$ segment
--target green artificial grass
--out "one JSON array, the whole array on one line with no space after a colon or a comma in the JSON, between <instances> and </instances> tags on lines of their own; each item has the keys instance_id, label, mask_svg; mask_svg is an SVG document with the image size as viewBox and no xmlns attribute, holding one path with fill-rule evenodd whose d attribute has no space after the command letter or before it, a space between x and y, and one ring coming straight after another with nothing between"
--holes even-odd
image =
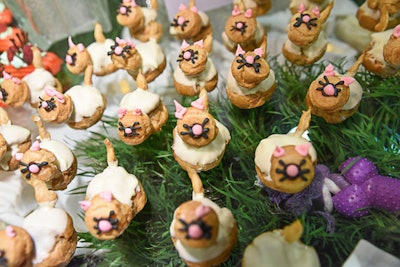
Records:
<instances>
[{"instance_id":1,"label":"green artificial grass","mask_svg":"<svg viewBox=\"0 0 400 267\"><path fill-rule=\"evenodd\" d=\"M271 100L261 107L250 110L241 110L233 106L220 93L217 100L210 103L210 112L219 120L229 128L232 139L219 166L209 171L200 173L206 191L205 196L232 211L239 227L239 237L237 246L232 250L231 258L221 266L240 266L242 254L247 245L261 233L286 226L298 218L289 214L270 203L267 193L255 185L256 177L254 161L254 152L259 142L273 133L286 133L298 123L302 110L306 109L304 101L309 84L322 72L328 62L322 62L310 67L302 67L289 64L279 65L275 59L271 59L270 64L276 75L278 86ZM175 110L169 110L170 118L162 130L138 146L129 146L114 138L116 130L116 118L103 118L104 131L95 133L90 140L78 144L78 159L88 161L94 172L83 173L92 176L106 168L106 151L102 142L107 137L112 141L120 165L137 176L142 183L148 197L148 202L143 211L135 217L129 227L121 237L111 241L99 241L87 234L79 234L79 238L92 243L92 248L109 250L101 256L101 261L95 263L99 266L184 266L175 249L169 235L169 229L174 210L182 203L191 199L192 191L190 180L187 175L174 160L171 149L172 141L172 131L176 123L173 114ZM336 172L340 163L350 157L357 156L367 157L377 165L380 174L400 178L400 135L398 130L400 125L400 77L383 79L366 72L359 72L355 77L363 86L364 94L359 111L341 124L327 124L323 119L313 116L310 124L309 135L318 154L318 162L329 166L332 172ZM328 233L325 220L318 215L303 214L299 217L304 227L303 242L317 250L322 266L340 266L348 257L360 239L365 239L380 248L398 257L400 256L400 224L399 215L380 210L373 210L370 215L357 219L349 219L335 212L336 228L335 233ZM340 73L344 73L343 64L334 66ZM185 97L183 102L188 103L195 98ZM75 193L83 192L85 188L77 189Z\"/></svg>"}]
</instances>

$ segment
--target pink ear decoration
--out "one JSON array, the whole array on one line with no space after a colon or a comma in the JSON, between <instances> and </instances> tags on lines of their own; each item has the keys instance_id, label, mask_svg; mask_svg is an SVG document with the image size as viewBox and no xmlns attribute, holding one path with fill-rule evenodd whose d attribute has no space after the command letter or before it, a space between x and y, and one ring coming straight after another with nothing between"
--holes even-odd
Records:
<instances>
[{"instance_id":1,"label":"pink ear decoration","mask_svg":"<svg viewBox=\"0 0 400 267\"><path fill-rule=\"evenodd\" d=\"M247 9L244 14L245 17L247 18L251 18L252 16L252 9Z\"/></svg>"},{"instance_id":2,"label":"pink ear decoration","mask_svg":"<svg viewBox=\"0 0 400 267\"><path fill-rule=\"evenodd\" d=\"M262 57L263 53L263 49L261 48L256 48L254 51L255 54L261 57Z\"/></svg>"},{"instance_id":3,"label":"pink ear decoration","mask_svg":"<svg viewBox=\"0 0 400 267\"><path fill-rule=\"evenodd\" d=\"M183 107L180 103L175 100L174 101L176 109L175 116L178 119L182 119L184 115L187 111L187 108Z\"/></svg>"},{"instance_id":4,"label":"pink ear decoration","mask_svg":"<svg viewBox=\"0 0 400 267\"><path fill-rule=\"evenodd\" d=\"M285 155L285 149L277 145L273 153L273 156L278 158L281 157Z\"/></svg>"},{"instance_id":5,"label":"pink ear decoration","mask_svg":"<svg viewBox=\"0 0 400 267\"><path fill-rule=\"evenodd\" d=\"M298 13L303 13L305 10L305 6L303 2L301 3L300 4L298 8Z\"/></svg>"},{"instance_id":6,"label":"pink ear decoration","mask_svg":"<svg viewBox=\"0 0 400 267\"><path fill-rule=\"evenodd\" d=\"M64 102L65 104L65 98L63 94L57 91L55 92L55 96L59 102L63 104Z\"/></svg>"},{"instance_id":7,"label":"pink ear decoration","mask_svg":"<svg viewBox=\"0 0 400 267\"><path fill-rule=\"evenodd\" d=\"M191 105L193 107L198 109L203 110L204 108L203 102L205 98L205 95L204 95L198 99L197 100L192 102Z\"/></svg>"},{"instance_id":8,"label":"pink ear decoration","mask_svg":"<svg viewBox=\"0 0 400 267\"><path fill-rule=\"evenodd\" d=\"M46 95L52 97L50 96L55 96L56 92L57 92L56 90L52 88L46 87L44 90L46 94Z\"/></svg>"},{"instance_id":9,"label":"pink ear decoration","mask_svg":"<svg viewBox=\"0 0 400 267\"><path fill-rule=\"evenodd\" d=\"M196 6L194 6L190 8L191 11L195 13L198 13L198 10Z\"/></svg>"},{"instance_id":10,"label":"pink ear decoration","mask_svg":"<svg viewBox=\"0 0 400 267\"><path fill-rule=\"evenodd\" d=\"M141 116L142 114L142 110L138 108L134 110L133 113L134 115Z\"/></svg>"},{"instance_id":11,"label":"pink ear decoration","mask_svg":"<svg viewBox=\"0 0 400 267\"><path fill-rule=\"evenodd\" d=\"M111 202L112 201L112 197L113 195L111 191L105 191L100 193L100 197L107 201L107 202Z\"/></svg>"},{"instance_id":12,"label":"pink ear decoration","mask_svg":"<svg viewBox=\"0 0 400 267\"><path fill-rule=\"evenodd\" d=\"M317 16L318 19L320 16L320 12L318 6L316 6L312 9L312 13Z\"/></svg>"},{"instance_id":13,"label":"pink ear decoration","mask_svg":"<svg viewBox=\"0 0 400 267\"><path fill-rule=\"evenodd\" d=\"M16 152L15 157L18 161L22 160L22 158L24 154L22 153L17 153Z\"/></svg>"},{"instance_id":14,"label":"pink ear decoration","mask_svg":"<svg viewBox=\"0 0 400 267\"><path fill-rule=\"evenodd\" d=\"M84 211L88 210L91 206L92 205L90 201L86 200L82 201L79 201L80 206Z\"/></svg>"},{"instance_id":15,"label":"pink ear decoration","mask_svg":"<svg viewBox=\"0 0 400 267\"><path fill-rule=\"evenodd\" d=\"M68 42L69 48L71 48L75 46L75 45L72 40L72 38L70 35L68 38Z\"/></svg>"},{"instance_id":16,"label":"pink ear decoration","mask_svg":"<svg viewBox=\"0 0 400 267\"><path fill-rule=\"evenodd\" d=\"M185 5L181 3L179 6L179 11L185 10L186 8L186 6Z\"/></svg>"},{"instance_id":17,"label":"pink ear decoration","mask_svg":"<svg viewBox=\"0 0 400 267\"><path fill-rule=\"evenodd\" d=\"M136 7L137 5L135 1L136 0L131 0L131 7Z\"/></svg>"},{"instance_id":18,"label":"pink ear decoration","mask_svg":"<svg viewBox=\"0 0 400 267\"><path fill-rule=\"evenodd\" d=\"M12 76L6 72L4 71L1 73L3 74L3 78L7 80L12 78Z\"/></svg>"},{"instance_id":19,"label":"pink ear decoration","mask_svg":"<svg viewBox=\"0 0 400 267\"><path fill-rule=\"evenodd\" d=\"M124 117L127 113L127 109L125 108L119 108L118 111L118 118L120 119Z\"/></svg>"},{"instance_id":20,"label":"pink ear decoration","mask_svg":"<svg viewBox=\"0 0 400 267\"><path fill-rule=\"evenodd\" d=\"M203 205L198 206L195 210L195 213L198 219L210 213L211 212L211 208L207 206Z\"/></svg>"},{"instance_id":21,"label":"pink ear decoration","mask_svg":"<svg viewBox=\"0 0 400 267\"><path fill-rule=\"evenodd\" d=\"M400 24L396 26L393 31L393 36L397 38L399 38L400 36Z\"/></svg>"},{"instance_id":22,"label":"pink ear decoration","mask_svg":"<svg viewBox=\"0 0 400 267\"><path fill-rule=\"evenodd\" d=\"M183 41L180 48L181 51L185 49L191 45L187 42L185 41L187 40L183 40Z\"/></svg>"},{"instance_id":23,"label":"pink ear decoration","mask_svg":"<svg viewBox=\"0 0 400 267\"><path fill-rule=\"evenodd\" d=\"M30 148L30 150L35 151L39 151L40 149L40 143L39 141L35 141Z\"/></svg>"},{"instance_id":24,"label":"pink ear decoration","mask_svg":"<svg viewBox=\"0 0 400 267\"><path fill-rule=\"evenodd\" d=\"M237 16L241 14L241 12L238 6L236 5L235 5L232 11L232 16Z\"/></svg>"},{"instance_id":25,"label":"pink ear decoration","mask_svg":"<svg viewBox=\"0 0 400 267\"><path fill-rule=\"evenodd\" d=\"M241 54L244 55L245 53L245 52L241 47L238 43L237 48L235 55L238 56Z\"/></svg>"},{"instance_id":26,"label":"pink ear decoration","mask_svg":"<svg viewBox=\"0 0 400 267\"><path fill-rule=\"evenodd\" d=\"M295 146L295 150L302 156L307 156L309 152L309 148L311 147L311 144L307 142L308 143L305 143Z\"/></svg>"},{"instance_id":27,"label":"pink ear decoration","mask_svg":"<svg viewBox=\"0 0 400 267\"><path fill-rule=\"evenodd\" d=\"M334 68L332 64L328 64L323 74L326 76L335 76Z\"/></svg>"},{"instance_id":28,"label":"pink ear decoration","mask_svg":"<svg viewBox=\"0 0 400 267\"><path fill-rule=\"evenodd\" d=\"M81 52L83 52L85 50L85 46L81 43L80 42L77 46L78 50Z\"/></svg>"},{"instance_id":29,"label":"pink ear decoration","mask_svg":"<svg viewBox=\"0 0 400 267\"><path fill-rule=\"evenodd\" d=\"M344 81L344 85L347 86L348 86L356 80L352 77L346 76L343 77L339 80Z\"/></svg>"},{"instance_id":30,"label":"pink ear decoration","mask_svg":"<svg viewBox=\"0 0 400 267\"><path fill-rule=\"evenodd\" d=\"M124 43L124 40L118 37L116 37L115 42L119 45L120 45Z\"/></svg>"},{"instance_id":31,"label":"pink ear decoration","mask_svg":"<svg viewBox=\"0 0 400 267\"><path fill-rule=\"evenodd\" d=\"M203 40L200 40L196 42L193 44L199 46L202 48L204 48L204 44Z\"/></svg>"},{"instance_id":32,"label":"pink ear decoration","mask_svg":"<svg viewBox=\"0 0 400 267\"><path fill-rule=\"evenodd\" d=\"M12 77L12 80L14 83L19 85L21 82L21 80L15 77Z\"/></svg>"},{"instance_id":33,"label":"pink ear decoration","mask_svg":"<svg viewBox=\"0 0 400 267\"><path fill-rule=\"evenodd\" d=\"M16 232L14 228L11 226L7 226L5 230L5 232L7 236L12 238L16 236Z\"/></svg>"}]
</instances>

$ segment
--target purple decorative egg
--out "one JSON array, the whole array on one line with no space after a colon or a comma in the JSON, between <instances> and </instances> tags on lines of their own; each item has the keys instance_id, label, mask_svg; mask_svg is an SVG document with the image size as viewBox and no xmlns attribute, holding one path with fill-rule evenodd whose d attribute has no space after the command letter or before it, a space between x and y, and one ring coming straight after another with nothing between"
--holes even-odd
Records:
<instances>
[{"instance_id":1,"label":"purple decorative egg","mask_svg":"<svg viewBox=\"0 0 400 267\"><path fill-rule=\"evenodd\" d=\"M353 184L361 184L370 178L378 174L378 171L376 167L373 162L372 162L366 158L356 157L352 157L343 162L340 166L339 170L348 181Z\"/></svg>"}]
</instances>

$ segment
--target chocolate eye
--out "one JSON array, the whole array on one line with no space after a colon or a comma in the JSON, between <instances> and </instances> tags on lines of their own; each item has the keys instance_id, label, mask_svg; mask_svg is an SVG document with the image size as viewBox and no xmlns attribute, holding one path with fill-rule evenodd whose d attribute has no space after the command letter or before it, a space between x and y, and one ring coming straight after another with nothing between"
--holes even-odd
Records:
<instances>
[{"instance_id":1,"label":"chocolate eye","mask_svg":"<svg viewBox=\"0 0 400 267\"><path fill-rule=\"evenodd\" d=\"M286 180L296 180L297 178L301 178L301 180L305 181L309 180L303 175L310 172L310 170L308 169L302 169L302 167L307 162L303 159L304 160L301 160L300 164L296 164L292 163L286 164L283 160L279 160L279 164L283 167L282 169L276 168L276 172L283 175L279 180L280 182L284 182Z\"/></svg>"},{"instance_id":2,"label":"chocolate eye","mask_svg":"<svg viewBox=\"0 0 400 267\"><path fill-rule=\"evenodd\" d=\"M8 94L5 89L0 86L0 100L1 100L6 103Z\"/></svg>"},{"instance_id":3,"label":"chocolate eye","mask_svg":"<svg viewBox=\"0 0 400 267\"><path fill-rule=\"evenodd\" d=\"M258 73L260 68L261 64L257 62L256 61L260 59L260 56L258 55L254 56L256 57L250 56L246 56L245 58L243 54L239 54L240 59L237 59L236 62L241 64L236 68L239 69L240 69L244 67L244 66L249 67L253 67L256 73Z\"/></svg>"},{"instance_id":4,"label":"chocolate eye","mask_svg":"<svg viewBox=\"0 0 400 267\"><path fill-rule=\"evenodd\" d=\"M29 180L32 173L34 174L39 173L42 167L48 165L48 162L44 162L38 163L32 162L28 163L28 164L21 161L18 163L23 166L25 166L25 168L21 169L21 172L24 173L28 172L25 177L25 178Z\"/></svg>"},{"instance_id":5,"label":"chocolate eye","mask_svg":"<svg viewBox=\"0 0 400 267\"><path fill-rule=\"evenodd\" d=\"M120 56L125 59L127 57L126 54L130 54L131 53L130 49L132 49L132 46L130 45L126 45L122 47L117 44L110 46L111 50L112 51L108 51L107 54L107 55L111 55L113 54L117 56Z\"/></svg>"},{"instance_id":6,"label":"chocolate eye","mask_svg":"<svg viewBox=\"0 0 400 267\"><path fill-rule=\"evenodd\" d=\"M181 29L181 31L184 31L185 27L188 25L189 21L190 20L186 20L183 16L179 16L175 18L174 17L172 24L171 22L171 26L176 27L178 27L178 25Z\"/></svg>"},{"instance_id":7,"label":"chocolate eye","mask_svg":"<svg viewBox=\"0 0 400 267\"><path fill-rule=\"evenodd\" d=\"M184 50L180 53L178 58L177 61L180 62L184 60L186 61L190 61L194 64L198 58L198 51L194 51L193 49L187 49L189 50Z\"/></svg>"},{"instance_id":8,"label":"chocolate eye","mask_svg":"<svg viewBox=\"0 0 400 267\"><path fill-rule=\"evenodd\" d=\"M184 219L180 218L178 220L182 223L184 227L180 229L179 230L179 231L184 232L186 232L185 238L190 239L200 239L204 238L207 239L211 239L212 235L211 232L212 228L213 227L208 225L202 220L201 219L195 220L190 223L185 222Z\"/></svg>"},{"instance_id":9,"label":"chocolate eye","mask_svg":"<svg viewBox=\"0 0 400 267\"><path fill-rule=\"evenodd\" d=\"M117 129L124 132L124 137L130 137L137 136L140 134L136 132L137 130L141 129L141 126L136 126L140 124L139 122L135 122L131 125L133 126L127 126L129 127L124 126L122 122L120 122L118 123L120 127Z\"/></svg>"},{"instance_id":10,"label":"chocolate eye","mask_svg":"<svg viewBox=\"0 0 400 267\"><path fill-rule=\"evenodd\" d=\"M209 132L209 128L204 127L209 121L208 117L207 119L206 117L201 124L197 123L195 123L189 126L188 124L183 124L183 127L187 129L189 131L185 132L180 132L181 135L188 135L194 138L198 138L202 137L206 139L208 139L209 138L207 134Z\"/></svg>"},{"instance_id":11,"label":"chocolate eye","mask_svg":"<svg viewBox=\"0 0 400 267\"><path fill-rule=\"evenodd\" d=\"M101 218L94 217L93 219L97 224L93 227L96 231L97 229L97 234L102 234L100 233L108 232L114 229L118 229L118 224L119 220L116 218L112 219L112 218L115 214L115 213L112 209L109 213L109 216L105 218L103 217L99 217Z\"/></svg>"},{"instance_id":12,"label":"chocolate eye","mask_svg":"<svg viewBox=\"0 0 400 267\"><path fill-rule=\"evenodd\" d=\"M341 93L341 89L337 88L338 85L342 85L345 83L342 80L334 84L330 82L327 76L324 76L324 78L325 82L321 81L319 81L319 84L323 86L316 88L317 91L321 91L323 96L332 96L337 97L339 93L340 91Z\"/></svg>"},{"instance_id":13,"label":"chocolate eye","mask_svg":"<svg viewBox=\"0 0 400 267\"><path fill-rule=\"evenodd\" d=\"M314 22L318 19L316 18L312 18L307 14L300 14L300 17L298 17L297 16L296 21L293 26L295 27L299 27L304 23L310 31L312 26L316 26L318 25Z\"/></svg>"},{"instance_id":14,"label":"chocolate eye","mask_svg":"<svg viewBox=\"0 0 400 267\"><path fill-rule=\"evenodd\" d=\"M47 111L49 112L53 110L56 106L56 104L53 97L52 97L48 100L44 100L40 97L39 96L40 101L39 106L39 108L43 108Z\"/></svg>"},{"instance_id":15,"label":"chocolate eye","mask_svg":"<svg viewBox=\"0 0 400 267\"><path fill-rule=\"evenodd\" d=\"M4 250L0 250L0 266L8 266L7 259L5 256L5 252Z\"/></svg>"},{"instance_id":16,"label":"chocolate eye","mask_svg":"<svg viewBox=\"0 0 400 267\"><path fill-rule=\"evenodd\" d=\"M118 9L117 10L117 14L123 15L125 16L129 16L129 13L133 12L132 11L131 6L126 6L121 3Z\"/></svg>"},{"instance_id":17,"label":"chocolate eye","mask_svg":"<svg viewBox=\"0 0 400 267\"><path fill-rule=\"evenodd\" d=\"M231 26L231 31L237 31L241 32L241 36L242 35L246 32L246 28L248 27L246 23L243 21L237 21L236 20L235 25Z\"/></svg>"}]
</instances>

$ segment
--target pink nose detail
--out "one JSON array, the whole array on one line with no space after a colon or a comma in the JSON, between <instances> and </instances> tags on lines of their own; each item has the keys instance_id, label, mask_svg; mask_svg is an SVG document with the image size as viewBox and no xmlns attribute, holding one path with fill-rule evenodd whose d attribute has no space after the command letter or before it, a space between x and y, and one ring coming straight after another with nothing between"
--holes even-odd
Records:
<instances>
[{"instance_id":1,"label":"pink nose detail","mask_svg":"<svg viewBox=\"0 0 400 267\"><path fill-rule=\"evenodd\" d=\"M198 124L197 124L193 126L192 129L193 133L198 136L202 134L203 130L202 126Z\"/></svg>"},{"instance_id":2,"label":"pink nose detail","mask_svg":"<svg viewBox=\"0 0 400 267\"><path fill-rule=\"evenodd\" d=\"M3 95L0 91L0 99L3 99Z\"/></svg>"},{"instance_id":3,"label":"pink nose detail","mask_svg":"<svg viewBox=\"0 0 400 267\"><path fill-rule=\"evenodd\" d=\"M240 22L236 24L236 28L238 29L242 29L244 25L242 25L244 24Z\"/></svg>"},{"instance_id":4,"label":"pink nose detail","mask_svg":"<svg viewBox=\"0 0 400 267\"><path fill-rule=\"evenodd\" d=\"M310 16L306 15L304 16L303 16L302 20L304 20L302 21L306 23L310 21Z\"/></svg>"},{"instance_id":5,"label":"pink nose detail","mask_svg":"<svg viewBox=\"0 0 400 267\"><path fill-rule=\"evenodd\" d=\"M48 105L46 101L42 101L41 106L41 107L45 108L49 106Z\"/></svg>"},{"instance_id":6,"label":"pink nose detail","mask_svg":"<svg viewBox=\"0 0 400 267\"><path fill-rule=\"evenodd\" d=\"M323 89L325 94L331 96L335 94L335 90L333 85L331 84L326 85Z\"/></svg>"},{"instance_id":7,"label":"pink nose detail","mask_svg":"<svg viewBox=\"0 0 400 267\"><path fill-rule=\"evenodd\" d=\"M180 16L179 15L177 22L179 25L182 25L185 21L184 17Z\"/></svg>"},{"instance_id":8,"label":"pink nose detail","mask_svg":"<svg viewBox=\"0 0 400 267\"><path fill-rule=\"evenodd\" d=\"M71 64L72 64L72 57L69 55L67 55L65 61L66 59L66 63Z\"/></svg>"},{"instance_id":9,"label":"pink nose detail","mask_svg":"<svg viewBox=\"0 0 400 267\"><path fill-rule=\"evenodd\" d=\"M252 64L254 63L254 57L252 56L247 56L245 59L247 63Z\"/></svg>"},{"instance_id":10,"label":"pink nose detail","mask_svg":"<svg viewBox=\"0 0 400 267\"><path fill-rule=\"evenodd\" d=\"M127 8L125 6L121 6L123 7L120 7L119 12L121 14L126 14L127 12Z\"/></svg>"},{"instance_id":11,"label":"pink nose detail","mask_svg":"<svg viewBox=\"0 0 400 267\"><path fill-rule=\"evenodd\" d=\"M129 128L126 128L125 131L126 134L131 134L132 132L133 131Z\"/></svg>"},{"instance_id":12,"label":"pink nose detail","mask_svg":"<svg viewBox=\"0 0 400 267\"><path fill-rule=\"evenodd\" d=\"M38 173L40 169L36 164L33 164L28 167L30 168L28 168L30 173Z\"/></svg>"},{"instance_id":13,"label":"pink nose detail","mask_svg":"<svg viewBox=\"0 0 400 267\"><path fill-rule=\"evenodd\" d=\"M184 59L189 60L191 57L191 53L188 51L184 52L184 56L183 54Z\"/></svg>"},{"instance_id":14,"label":"pink nose detail","mask_svg":"<svg viewBox=\"0 0 400 267\"><path fill-rule=\"evenodd\" d=\"M120 48L119 46L115 48L114 53L117 55L121 55L123 50L121 46Z\"/></svg>"},{"instance_id":15,"label":"pink nose detail","mask_svg":"<svg viewBox=\"0 0 400 267\"><path fill-rule=\"evenodd\" d=\"M98 228L103 232L109 232L112 228L112 226L110 222L106 220L100 220L98 223Z\"/></svg>"},{"instance_id":16,"label":"pink nose detail","mask_svg":"<svg viewBox=\"0 0 400 267\"><path fill-rule=\"evenodd\" d=\"M202 237L203 233L202 228L201 230L200 226L196 225L191 225L188 229L188 235L189 237L194 239L198 239Z\"/></svg>"},{"instance_id":17,"label":"pink nose detail","mask_svg":"<svg viewBox=\"0 0 400 267\"><path fill-rule=\"evenodd\" d=\"M289 177L294 177L298 176L299 172L299 170L297 166L293 164L291 164L287 166L286 171L287 175L291 176Z\"/></svg>"}]
</instances>

